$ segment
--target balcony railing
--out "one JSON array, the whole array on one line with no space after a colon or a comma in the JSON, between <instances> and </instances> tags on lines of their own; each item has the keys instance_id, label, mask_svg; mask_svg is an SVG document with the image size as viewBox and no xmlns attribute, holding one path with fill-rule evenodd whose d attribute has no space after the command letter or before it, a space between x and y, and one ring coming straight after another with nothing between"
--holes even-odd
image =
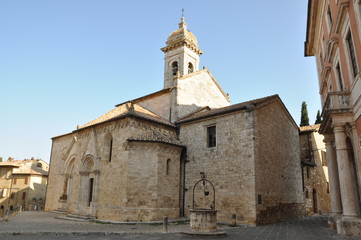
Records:
<instances>
[{"instance_id":1,"label":"balcony railing","mask_svg":"<svg viewBox=\"0 0 361 240\"><path fill-rule=\"evenodd\" d=\"M328 93L323 109L322 115L328 114L330 112L348 112L352 110L351 101L350 97L351 99L350 91L340 91L336 92L332 92Z\"/></svg>"}]
</instances>

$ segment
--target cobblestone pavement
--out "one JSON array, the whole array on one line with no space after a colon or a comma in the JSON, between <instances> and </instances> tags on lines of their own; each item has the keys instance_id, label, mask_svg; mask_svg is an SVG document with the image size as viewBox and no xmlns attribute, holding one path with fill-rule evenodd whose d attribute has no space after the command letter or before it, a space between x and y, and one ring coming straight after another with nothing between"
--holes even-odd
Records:
<instances>
[{"instance_id":1,"label":"cobblestone pavement","mask_svg":"<svg viewBox=\"0 0 361 240\"><path fill-rule=\"evenodd\" d=\"M0 240L18 240L22 239L33 240L76 240L109 240L122 239L126 240L141 239L145 239L156 240L161 239L178 240L197 239L197 237L184 236L181 232L190 230L188 224L179 224L173 223L168 226L168 233L162 233L164 227L160 224L105 224L90 222L71 221L57 218L60 214L48 212L22 212L17 216L11 217L8 222L0 221ZM257 227L230 227L226 225L219 225L218 229L227 233L227 236L223 238L231 240L235 239L254 240L319 240L323 239L340 240L361 240L361 237L348 237L337 235L335 230L327 229L327 216L315 216L297 220Z\"/></svg>"}]
</instances>

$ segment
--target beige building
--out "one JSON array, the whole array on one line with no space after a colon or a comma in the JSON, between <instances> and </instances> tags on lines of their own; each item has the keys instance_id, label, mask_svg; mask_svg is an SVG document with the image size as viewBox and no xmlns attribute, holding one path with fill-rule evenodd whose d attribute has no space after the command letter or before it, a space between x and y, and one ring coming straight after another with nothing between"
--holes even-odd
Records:
<instances>
[{"instance_id":1,"label":"beige building","mask_svg":"<svg viewBox=\"0 0 361 240\"><path fill-rule=\"evenodd\" d=\"M0 216L4 215L7 208L11 211L21 208L24 210L40 210L44 208L45 194L49 167L47 163L40 159L35 159L33 158L29 160L16 160L10 159L4 162L0 162Z\"/></svg>"},{"instance_id":2,"label":"beige building","mask_svg":"<svg viewBox=\"0 0 361 240\"><path fill-rule=\"evenodd\" d=\"M212 193L202 198L203 207L216 207L220 221L232 222L232 214L236 214L239 222L258 224L273 222L304 215L303 194L301 172L299 165L299 146L298 127L277 95L238 104L231 105L228 97L207 68L199 69L200 56L203 52L199 49L197 39L188 29L183 17L178 29L169 36L162 50L165 55L164 88L157 92L117 105L107 113L88 123L80 126L73 132L53 138L49 180L47 191L46 210L62 209L72 214L93 218L122 221L144 221L161 220L165 215L172 219L187 216L193 205L193 186L201 177L200 173L204 172L215 187L215 206L210 206L208 200L213 197Z\"/></svg>"},{"instance_id":3,"label":"beige building","mask_svg":"<svg viewBox=\"0 0 361 240\"><path fill-rule=\"evenodd\" d=\"M300 127L300 147L302 170L302 176L304 193L306 206L307 215L322 214L326 214L330 213L330 205L329 182L327 162L325 145L323 135L319 134L318 132L320 124Z\"/></svg>"},{"instance_id":4,"label":"beige building","mask_svg":"<svg viewBox=\"0 0 361 240\"><path fill-rule=\"evenodd\" d=\"M357 0L309 0L306 40L305 45L305 56L315 56L317 65L320 95L323 108L322 114L323 120L319 131L325 138L327 159L330 179L331 209L335 225L339 233L349 235L361 235L360 203L361 155L360 149L361 133L361 82L360 78L361 56L361 2Z\"/></svg>"}]
</instances>

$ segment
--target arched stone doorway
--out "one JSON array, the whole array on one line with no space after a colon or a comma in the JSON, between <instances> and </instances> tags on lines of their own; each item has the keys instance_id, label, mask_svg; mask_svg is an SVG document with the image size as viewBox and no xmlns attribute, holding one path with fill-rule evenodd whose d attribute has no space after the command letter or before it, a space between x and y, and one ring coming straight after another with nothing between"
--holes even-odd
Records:
<instances>
[{"instance_id":1,"label":"arched stone doorway","mask_svg":"<svg viewBox=\"0 0 361 240\"><path fill-rule=\"evenodd\" d=\"M87 156L82 163L81 169L79 173L80 175L79 199L78 204L78 213L82 215L84 215L91 216L93 211L92 210L94 199L95 174L94 167L94 158L91 156Z\"/></svg>"}]
</instances>

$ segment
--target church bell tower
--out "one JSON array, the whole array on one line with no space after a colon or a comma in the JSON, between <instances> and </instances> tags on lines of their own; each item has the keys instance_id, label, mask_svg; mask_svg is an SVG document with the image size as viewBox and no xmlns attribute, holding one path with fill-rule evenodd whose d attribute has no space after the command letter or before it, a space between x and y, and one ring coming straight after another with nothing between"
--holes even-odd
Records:
<instances>
[{"instance_id":1,"label":"church bell tower","mask_svg":"<svg viewBox=\"0 0 361 240\"><path fill-rule=\"evenodd\" d=\"M183 76L199 70L199 56L203 53L198 47L198 43L196 37L187 29L187 25L184 20L183 16L179 25L179 29L171 33L168 38L166 42L166 46L160 49L165 53L164 62L165 60L164 79L164 88L176 87L176 81L177 77Z\"/></svg>"}]
</instances>

